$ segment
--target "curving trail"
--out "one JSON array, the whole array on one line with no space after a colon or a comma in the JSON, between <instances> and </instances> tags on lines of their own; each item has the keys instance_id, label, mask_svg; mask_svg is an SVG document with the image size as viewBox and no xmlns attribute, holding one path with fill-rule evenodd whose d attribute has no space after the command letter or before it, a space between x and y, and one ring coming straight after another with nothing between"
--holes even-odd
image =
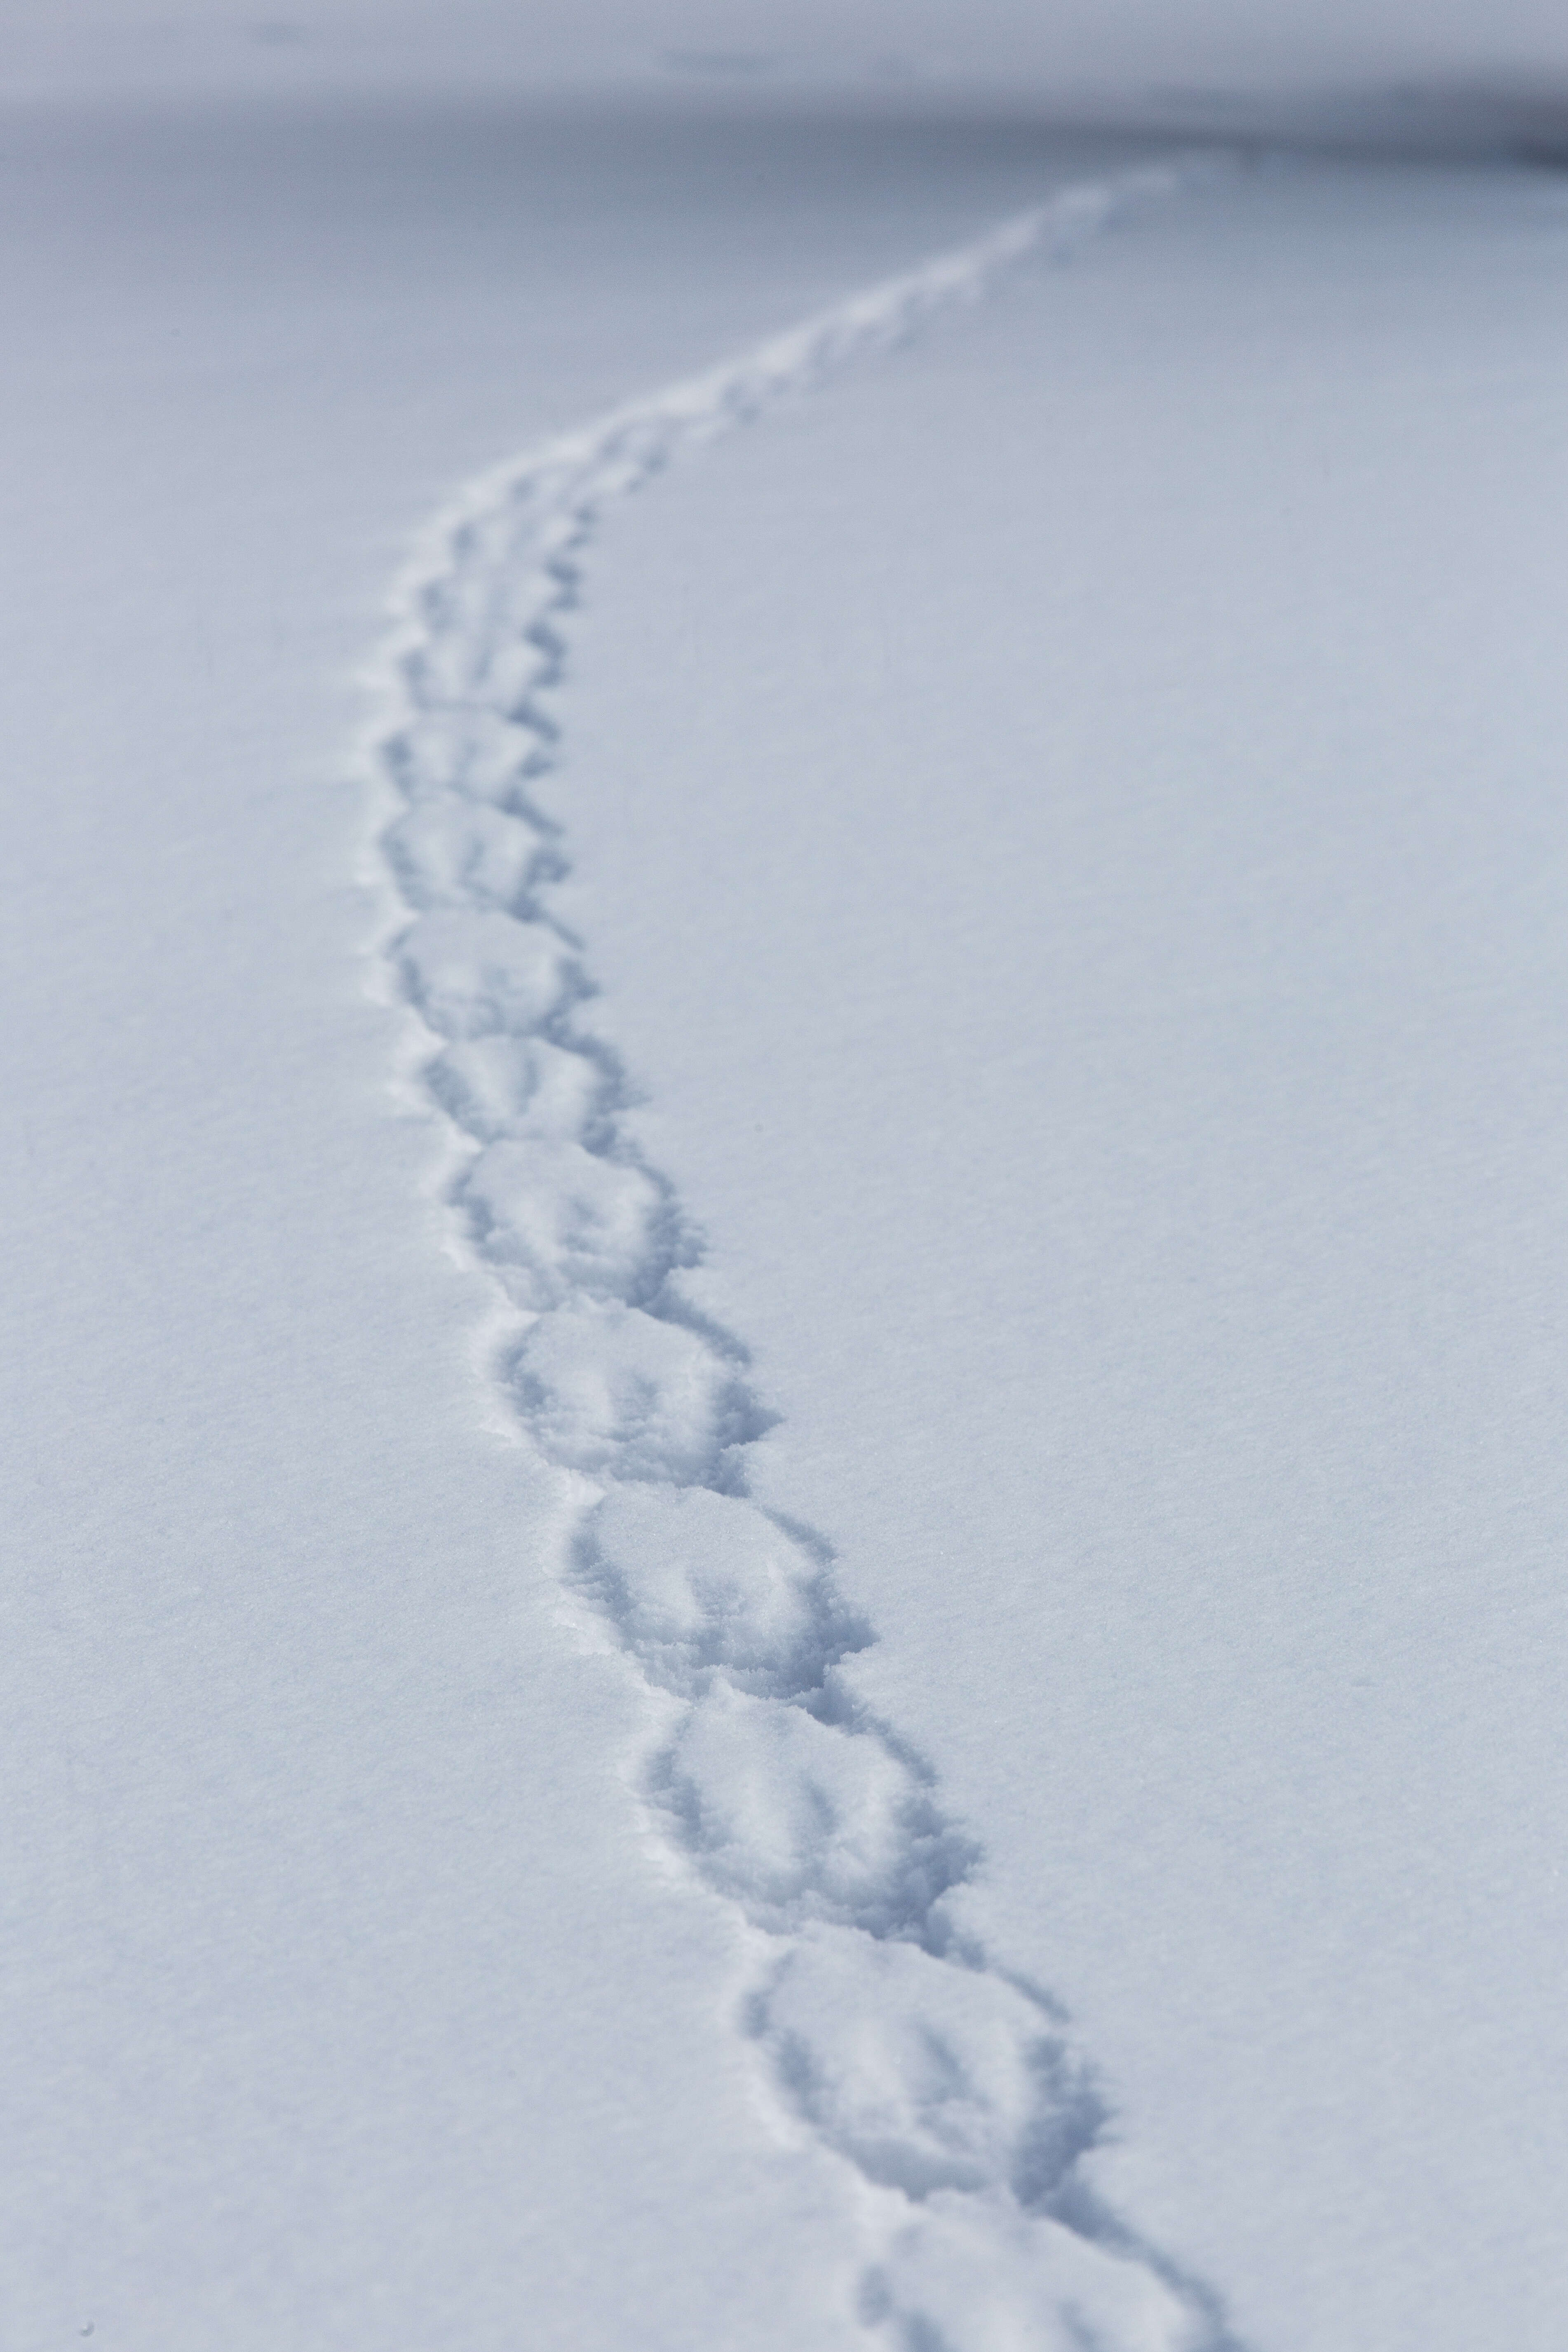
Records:
<instances>
[{"instance_id":1,"label":"curving trail","mask_svg":"<svg viewBox=\"0 0 1568 2352\"><path fill-rule=\"evenodd\" d=\"M551 916L550 886L565 872L560 826L535 796L557 753L546 694L559 678L584 554L604 511L684 453L805 391L1034 254L1062 256L1136 205L1175 194L1203 162L1075 185L971 245L861 294L727 364L624 407L480 478L436 520L398 592L398 620L377 670L372 768L394 814L378 845L396 905L383 948L396 989L416 1022L421 1079L459 1155L450 1201L464 1240L506 1303L494 1376L512 1418L563 1475L574 1517L560 1575L633 1659L649 1691L648 1815L696 1879L741 1915L755 1965L740 2020L783 2112L848 2166L872 2250L859 2284L859 2318L910 2352L1225 2352L1235 2346L1215 2299L1097 2203L1076 2168L1106 2121L1104 2103L1057 2005L956 1931L944 1898L976 1870L980 1848L942 1807L930 1768L854 1697L837 1667L874 1638L835 1586L828 1547L748 1501L744 1449L770 1425L738 1341L696 1315L678 1286L698 1247L671 1185L638 1154L621 1123L629 1095L616 1058L577 1019L591 987L577 944Z\"/></svg>"}]
</instances>

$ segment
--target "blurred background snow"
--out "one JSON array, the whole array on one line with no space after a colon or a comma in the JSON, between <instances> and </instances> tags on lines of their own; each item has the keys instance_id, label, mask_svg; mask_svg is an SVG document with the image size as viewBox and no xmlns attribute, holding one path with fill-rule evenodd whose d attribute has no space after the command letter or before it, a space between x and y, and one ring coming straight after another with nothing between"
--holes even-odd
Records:
<instances>
[{"instance_id":1,"label":"blurred background snow","mask_svg":"<svg viewBox=\"0 0 1568 2352\"><path fill-rule=\"evenodd\" d=\"M1233 127L1279 123L1306 107L1320 129L1398 140L1488 137L1501 125L1548 138L1568 84L1568 15L1555 0L1513 0L1484 9L1468 0L6 0L0 11L0 92L150 92L227 87L281 93L388 86L584 92L731 105L823 102L921 110L963 104Z\"/></svg>"}]
</instances>

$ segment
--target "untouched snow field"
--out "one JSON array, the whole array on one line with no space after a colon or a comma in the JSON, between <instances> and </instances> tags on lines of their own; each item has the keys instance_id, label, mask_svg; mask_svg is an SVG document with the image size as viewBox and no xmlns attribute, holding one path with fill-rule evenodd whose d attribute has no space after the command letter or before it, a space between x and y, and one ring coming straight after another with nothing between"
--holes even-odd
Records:
<instances>
[{"instance_id":1,"label":"untouched snow field","mask_svg":"<svg viewBox=\"0 0 1568 2352\"><path fill-rule=\"evenodd\" d=\"M1545 170L1215 162L1023 126L553 113L448 103L14 110L3 138L7 714L8 1460L5 2195L0 2205L0 2334L20 2345L126 2347L899 2346L906 2352L1555 2352L1568 2287L1558 2216L1563 2116L1562 1599L1563 519L1568 202Z\"/></svg>"}]
</instances>

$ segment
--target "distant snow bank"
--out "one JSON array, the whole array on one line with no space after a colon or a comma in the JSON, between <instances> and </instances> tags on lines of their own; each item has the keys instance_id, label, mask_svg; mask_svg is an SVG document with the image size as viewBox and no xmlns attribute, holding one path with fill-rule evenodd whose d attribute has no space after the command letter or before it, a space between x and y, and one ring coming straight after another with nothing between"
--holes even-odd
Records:
<instances>
[{"instance_id":1,"label":"distant snow bank","mask_svg":"<svg viewBox=\"0 0 1568 2352\"><path fill-rule=\"evenodd\" d=\"M1033 8L1005 0L859 0L849 9L814 0L611 0L522 7L509 0L291 0L240 11L208 4L174 14L154 0L6 0L0 7L0 95L95 94L121 99L220 90L292 99L353 91L489 92L738 110L822 104L925 115L951 107L1042 112L1055 119L1445 149L1563 144L1568 113L1568 27L1551 0L1518 0L1485 12L1395 0L1326 0L1308 10L1285 0L1219 0L1198 18L1153 0Z\"/></svg>"}]
</instances>

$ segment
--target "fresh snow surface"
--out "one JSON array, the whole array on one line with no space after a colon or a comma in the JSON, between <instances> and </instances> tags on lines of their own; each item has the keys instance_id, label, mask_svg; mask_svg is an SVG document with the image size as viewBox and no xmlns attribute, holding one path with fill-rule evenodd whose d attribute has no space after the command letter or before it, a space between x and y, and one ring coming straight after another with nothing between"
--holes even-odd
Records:
<instances>
[{"instance_id":1,"label":"fresh snow surface","mask_svg":"<svg viewBox=\"0 0 1568 2352\"><path fill-rule=\"evenodd\" d=\"M1225 2291L1244 2340L1296 2352L1551 2352L1568 2306L1562 2197L1568 2021L1562 1377L1565 1262L1563 664L1568 202L1548 176L1278 167L1200 186L1053 269L1022 272L963 325L708 454L605 529L577 630L559 796L582 855L560 908L593 942L599 1024L649 1087L634 1134L707 1222L709 1259L685 1293L754 1345L756 1385L784 1420L751 1454L754 1496L832 1532L845 1592L883 1636L842 1669L845 1685L941 1764L942 1801L986 1847L947 1912L1064 1999L1113 2095L1115 2130L1077 2172Z\"/></svg>"},{"instance_id":2,"label":"fresh snow surface","mask_svg":"<svg viewBox=\"0 0 1568 2352\"><path fill-rule=\"evenodd\" d=\"M128 2347L900 2346L903 2352L1552 2349L1568 2284L1554 2211L1564 2039L1552 1360L1561 1308L1561 680L1564 209L1544 175L1238 168L1014 130L580 119L461 108L16 116L5 145L9 591L10 1496L4 2339Z\"/></svg>"},{"instance_id":3,"label":"fresh snow surface","mask_svg":"<svg viewBox=\"0 0 1568 2352\"><path fill-rule=\"evenodd\" d=\"M739 2021L781 2112L847 2165L882 2241L857 2283L859 2317L905 2341L1229 2345L1215 2298L1149 2248L1094 2196L1081 2164L1108 2121L1093 2073L1071 2044L1058 2004L991 1953L956 1914L982 1852L935 1796L932 1770L856 1692L844 1664L875 1641L837 1591L823 1538L750 1499L750 1451L772 1426L735 1336L700 1311L677 1278L703 1255L677 1194L637 1148L620 1059L580 1018L592 986L554 898L568 867L538 788L556 765L561 728L552 709L588 545L609 511L668 466L896 341L1040 250L1060 264L1138 207L1174 197L1215 168L1192 162L1081 180L971 244L841 303L737 360L616 411L479 481L437 525L405 586L370 757L395 812L378 844L396 904L387 940L388 975L411 1013L414 1083L451 1130L458 1228L515 1314L498 1317L489 1343L500 1391L536 1450L568 1475L574 1511L557 1573L623 1650L647 1691L654 1743L638 1776L648 1828L752 1935Z\"/></svg>"}]
</instances>

